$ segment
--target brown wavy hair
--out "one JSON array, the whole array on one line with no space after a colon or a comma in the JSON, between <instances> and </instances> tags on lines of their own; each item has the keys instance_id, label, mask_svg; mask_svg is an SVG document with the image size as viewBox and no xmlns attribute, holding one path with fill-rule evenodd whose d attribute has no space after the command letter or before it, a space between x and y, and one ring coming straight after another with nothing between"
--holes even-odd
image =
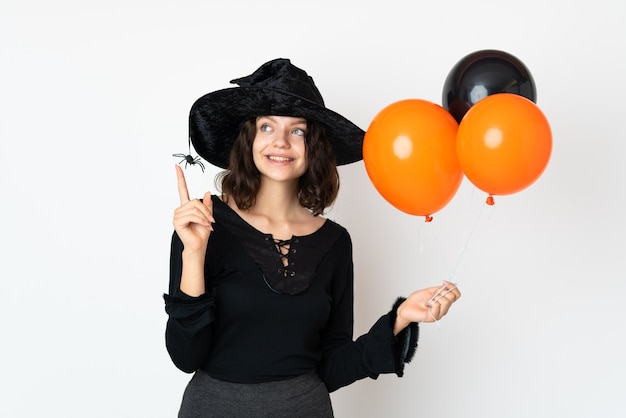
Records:
<instances>
[{"instance_id":1,"label":"brown wavy hair","mask_svg":"<svg viewBox=\"0 0 626 418\"><path fill-rule=\"evenodd\" d=\"M332 145L328 139L325 126L318 122L308 120L305 139L306 165L306 170L299 180L299 190L298 195L300 204L311 211L315 216L323 214L325 209L335 201L339 190L339 177ZM228 169L218 174L217 183L221 183L221 190L226 198L232 197L237 205L242 210L246 210L254 206L261 182L261 174L253 162L252 146L256 133L256 117L243 123L231 150Z\"/></svg>"}]
</instances>

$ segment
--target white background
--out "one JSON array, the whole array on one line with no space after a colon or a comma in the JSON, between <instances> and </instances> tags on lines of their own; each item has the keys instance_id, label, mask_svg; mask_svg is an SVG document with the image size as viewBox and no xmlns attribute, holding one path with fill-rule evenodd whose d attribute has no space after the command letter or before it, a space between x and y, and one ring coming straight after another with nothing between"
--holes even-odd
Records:
<instances>
[{"instance_id":1,"label":"white background","mask_svg":"<svg viewBox=\"0 0 626 418\"><path fill-rule=\"evenodd\" d=\"M362 162L341 168L342 188L338 202L328 216L350 229L354 242L356 270L356 334L361 334L388 309L396 297L455 275L464 296L440 325L423 325L418 353L401 380L393 376L361 381L332 394L337 417L620 417L626 414L623 397L626 380L624 237L626 230L623 213L626 152L624 82L626 50L625 7L621 0L553 2L492 0L425 2L389 0L380 2L346 1L86 1L0 0L0 163L2 248L0 254L0 415L8 417L174 417L189 377L171 364L164 346L165 315L161 294L166 291L172 212L178 202L172 153L187 153L187 116L194 99L256 69L263 61L285 56L313 76L328 105L365 129L380 109L403 98L419 98L440 103L444 80L454 64L469 52L496 48L516 55L530 69L537 87L537 104L551 123L554 141L552 158L541 178L515 195L497 197L495 206L486 208L483 193L465 181L454 199L427 224L390 206L371 185ZM191 195L199 196L213 187L214 170L186 169Z\"/></svg>"}]
</instances>

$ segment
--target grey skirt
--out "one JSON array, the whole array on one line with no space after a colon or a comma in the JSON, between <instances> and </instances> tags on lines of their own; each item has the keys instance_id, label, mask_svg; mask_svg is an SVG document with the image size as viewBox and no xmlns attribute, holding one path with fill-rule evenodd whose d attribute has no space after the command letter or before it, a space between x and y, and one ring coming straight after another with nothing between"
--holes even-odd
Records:
<instances>
[{"instance_id":1,"label":"grey skirt","mask_svg":"<svg viewBox=\"0 0 626 418\"><path fill-rule=\"evenodd\" d=\"M183 418L212 418L283 417L296 418L300 417L321 418L327 418L334 417L329 394L324 384L315 371L290 379L272 382L247 384L226 382L215 379L199 369L186 387L178 417Z\"/></svg>"}]
</instances>

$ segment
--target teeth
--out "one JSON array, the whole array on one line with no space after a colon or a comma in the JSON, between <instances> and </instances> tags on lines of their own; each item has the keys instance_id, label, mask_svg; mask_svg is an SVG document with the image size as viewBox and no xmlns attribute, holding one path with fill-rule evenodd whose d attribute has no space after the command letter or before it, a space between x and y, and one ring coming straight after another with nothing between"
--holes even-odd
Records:
<instances>
[{"instance_id":1,"label":"teeth","mask_svg":"<svg viewBox=\"0 0 626 418\"><path fill-rule=\"evenodd\" d=\"M269 156L268 158L271 160L279 162L284 162L292 160L289 158L277 156Z\"/></svg>"}]
</instances>

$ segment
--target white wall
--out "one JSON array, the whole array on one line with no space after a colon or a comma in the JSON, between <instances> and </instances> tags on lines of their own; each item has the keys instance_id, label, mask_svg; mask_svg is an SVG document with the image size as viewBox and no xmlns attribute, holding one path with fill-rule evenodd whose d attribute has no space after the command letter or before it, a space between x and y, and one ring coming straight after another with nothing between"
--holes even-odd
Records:
<instances>
[{"instance_id":1,"label":"white wall","mask_svg":"<svg viewBox=\"0 0 626 418\"><path fill-rule=\"evenodd\" d=\"M456 277L464 295L441 325L423 325L418 355L402 379L384 375L376 381L362 381L332 394L337 417L624 417L625 353L624 195L626 140L624 133L625 7L621 0L571 2L483 0L435 2L245 1L2 1L0 5L0 181L2 185L0 311L0 416L13 417L174 417L188 377L170 363L163 342L165 317L161 295L166 289L171 218L177 199L172 153L187 152L187 111L196 98L254 70L262 61L285 56L313 75L329 106L365 128L381 108L403 98L420 98L439 103L444 80L452 66L467 53L483 49L501 49L514 54L530 68L537 86L538 104L551 123L555 143L550 164L537 182L518 194L499 197L493 209L484 209L484 194L465 182L451 203L429 225L390 206L374 190L361 163L342 168L342 193L330 216L350 229L355 243L357 332L365 332L398 296L449 277L463 252ZM191 193L198 196L213 185L214 170L187 169Z\"/></svg>"}]
</instances>

